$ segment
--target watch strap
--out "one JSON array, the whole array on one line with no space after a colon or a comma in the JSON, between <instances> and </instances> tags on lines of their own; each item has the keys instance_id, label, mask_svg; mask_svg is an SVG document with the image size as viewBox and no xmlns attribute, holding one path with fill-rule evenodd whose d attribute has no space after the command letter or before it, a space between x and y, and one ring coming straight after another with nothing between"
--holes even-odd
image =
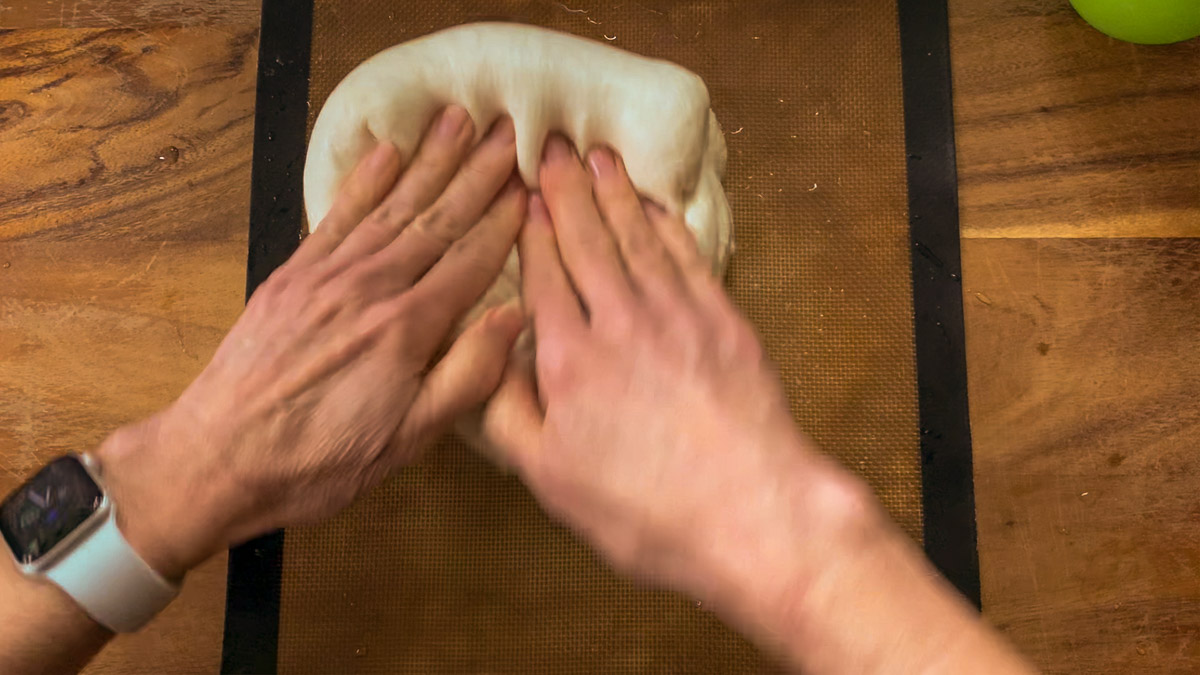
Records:
<instances>
[{"instance_id":1,"label":"watch strap","mask_svg":"<svg viewBox=\"0 0 1200 675\"><path fill-rule=\"evenodd\" d=\"M135 551L120 532L116 522L115 509L110 508L103 522L71 551L48 570L45 576L72 597L90 617L105 627L117 633L134 632L151 620L177 596L179 589L152 569Z\"/></svg>"}]
</instances>

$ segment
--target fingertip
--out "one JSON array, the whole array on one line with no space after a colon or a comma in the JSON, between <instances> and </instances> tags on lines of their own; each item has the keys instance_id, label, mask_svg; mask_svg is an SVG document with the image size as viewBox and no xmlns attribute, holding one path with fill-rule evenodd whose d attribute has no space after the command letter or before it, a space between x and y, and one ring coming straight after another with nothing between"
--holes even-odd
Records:
<instances>
[{"instance_id":1,"label":"fingertip","mask_svg":"<svg viewBox=\"0 0 1200 675\"><path fill-rule=\"evenodd\" d=\"M591 150L587 156L587 163L590 171L595 178L600 179L607 179L613 177L617 171L616 159L614 153L609 149L605 147L598 147Z\"/></svg>"},{"instance_id":2,"label":"fingertip","mask_svg":"<svg viewBox=\"0 0 1200 675\"><path fill-rule=\"evenodd\" d=\"M544 199L540 192L530 192L528 199L528 209L529 219L534 222L541 224L550 225L550 215Z\"/></svg>"},{"instance_id":3,"label":"fingertip","mask_svg":"<svg viewBox=\"0 0 1200 675\"><path fill-rule=\"evenodd\" d=\"M519 299L513 299L490 310L484 319L488 327L509 338L509 342L515 341L517 337L525 327L526 319L522 304Z\"/></svg>"},{"instance_id":4,"label":"fingertip","mask_svg":"<svg viewBox=\"0 0 1200 675\"><path fill-rule=\"evenodd\" d=\"M504 116L497 119L493 124L487 135L488 139L500 144L515 144L516 137L515 124L512 117Z\"/></svg>"},{"instance_id":5,"label":"fingertip","mask_svg":"<svg viewBox=\"0 0 1200 675\"><path fill-rule=\"evenodd\" d=\"M449 138L457 137L462 130L472 123L469 113L464 107L456 104L450 104L444 108L436 126L437 133Z\"/></svg>"},{"instance_id":6,"label":"fingertip","mask_svg":"<svg viewBox=\"0 0 1200 675\"><path fill-rule=\"evenodd\" d=\"M381 172L400 162L401 154L399 150L394 144L384 138L378 142L370 152L363 163L364 168L372 172Z\"/></svg>"},{"instance_id":7,"label":"fingertip","mask_svg":"<svg viewBox=\"0 0 1200 675\"><path fill-rule=\"evenodd\" d=\"M531 461L535 459L539 450L541 429L543 421L532 373L528 365L517 362L510 362L504 373L497 389L485 407L482 423L482 428L485 438L504 460L519 470L527 470Z\"/></svg>"},{"instance_id":8,"label":"fingertip","mask_svg":"<svg viewBox=\"0 0 1200 675\"><path fill-rule=\"evenodd\" d=\"M555 164L560 163L569 159L572 151L568 142L562 134L558 133L553 133L547 136L543 152L543 164Z\"/></svg>"}]
</instances>

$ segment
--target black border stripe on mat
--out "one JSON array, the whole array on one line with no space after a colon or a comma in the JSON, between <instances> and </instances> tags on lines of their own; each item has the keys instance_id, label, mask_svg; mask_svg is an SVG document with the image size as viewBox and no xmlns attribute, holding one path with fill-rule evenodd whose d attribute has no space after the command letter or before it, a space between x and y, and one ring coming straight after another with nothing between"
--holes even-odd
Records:
<instances>
[{"instance_id":1,"label":"black border stripe on mat","mask_svg":"<svg viewBox=\"0 0 1200 675\"><path fill-rule=\"evenodd\" d=\"M915 339L920 426L923 497L923 534L926 553L941 572L977 606L981 604L974 497L972 450L968 412L964 324L963 320L957 187L947 0L897 0L901 48L915 326Z\"/></svg>"},{"instance_id":2,"label":"black border stripe on mat","mask_svg":"<svg viewBox=\"0 0 1200 675\"><path fill-rule=\"evenodd\" d=\"M302 224L302 177L304 160L311 38L312 1L263 0L258 68L246 291L247 299L264 280L293 253L299 242ZM232 675L276 673L284 532L277 531L232 549L229 556L225 625L221 673Z\"/></svg>"}]
</instances>

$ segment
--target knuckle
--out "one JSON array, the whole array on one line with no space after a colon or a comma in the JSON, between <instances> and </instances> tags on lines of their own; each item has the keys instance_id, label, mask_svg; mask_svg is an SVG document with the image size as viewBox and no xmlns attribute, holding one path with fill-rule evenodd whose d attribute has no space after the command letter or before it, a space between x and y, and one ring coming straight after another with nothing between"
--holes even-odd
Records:
<instances>
[{"instance_id":1,"label":"knuckle","mask_svg":"<svg viewBox=\"0 0 1200 675\"><path fill-rule=\"evenodd\" d=\"M638 237L638 241L632 245L629 257L633 263L649 271L661 285L672 287L677 295L680 288L681 275L671 263L669 255L661 243L647 237Z\"/></svg>"},{"instance_id":2,"label":"knuckle","mask_svg":"<svg viewBox=\"0 0 1200 675\"><path fill-rule=\"evenodd\" d=\"M469 239L461 239L454 242L447 251L446 256L455 260L456 264L460 264L470 269L488 269L496 267L503 256L483 241L473 241Z\"/></svg>"},{"instance_id":3,"label":"knuckle","mask_svg":"<svg viewBox=\"0 0 1200 675\"><path fill-rule=\"evenodd\" d=\"M303 276L295 265L286 263L273 271L268 277L259 287L260 292L273 293L277 293L281 292L296 281Z\"/></svg>"},{"instance_id":4,"label":"knuckle","mask_svg":"<svg viewBox=\"0 0 1200 675\"><path fill-rule=\"evenodd\" d=\"M652 259L656 251L654 243L645 233L635 226L627 226L618 230L619 243L627 258L643 260Z\"/></svg>"},{"instance_id":5,"label":"knuckle","mask_svg":"<svg viewBox=\"0 0 1200 675\"><path fill-rule=\"evenodd\" d=\"M410 199L398 195L390 198L382 203L363 221L363 225L394 230L412 221L416 216L415 207Z\"/></svg>"},{"instance_id":6,"label":"knuckle","mask_svg":"<svg viewBox=\"0 0 1200 675\"><path fill-rule=\"evenodd\" d=\"M270 275L254 292L248 304L248 309L266 310L271 311L286 303L290 297L301 295L307 295L309 274L285 264Z\"/></svg>"},{"instance_id":7,"label":"knuckle","mask_svg":"<svg viewBox=\"0 0 1200 675\"><path fill-rule=\"evenodd\" d=\"M765 359L765 352L760 340L753 330L739 322L739 324L727 327L723 341L727 346L726 352L735 360L744 363L756 363Z\"/></svg>"},{"instance_id":8,"label":"knuckle","mask_svg":"<svg viewBox=\"0 0 1200 675\"><path fill-rule=\"evenodd\" d=\"M564 345L556 343L539 343L535 357L536 368L540 379L548 388L557 393L562 393L571 389L578 378L577 368L574 364Z\"/></svg>"},{"instance_id":9,"label":"knuckle","mask_svg":"<svg viewBox=\"0 0 1200 675\"><path fill-rule=\"evenodd\" d=\"M458 240L458 236L455 213L439 200L416 218L411 227L422 234L448 246Z\"/></svg>"},{"instance_id":10,"label":"knuckle","mask_svg":"<svg viewBox=\"0 0 1200 675\"><path fill-rule=\"evenodd\" d=\"M376 303L366 308L362 312L360 320L360 334L370 339L381 339L402 347L411 343L412 337L412 325L411 316L404 307L404 304L397 300L381 303Z\"/></svg>"},{"instance_id":11,"label":"knuckle","mask_svg":"<svg viewBox=\"0 0 1200 675\"><path fill-rule=\"evenodd\" d=\"M327 324L346 309L362 306L363 294L356 288L340 280L322 287L314 293L308 296L303 305L305 313L309 315L312 321L319 325Z\"/></svg>"},{"instance_id":12,"label":"knuckle","mask_svg":"<svg viewBox=\"0 0 1200 675\"><path fill-rule=\"evenodd\" d=\"M374 240L387 239L395 236L395 235L403 225L380 217L375 214L373 214L362 221L357 228L360 235L364 235Z\"/></svg>"},{"instance_id":13,"label":"knuckle","mask_svg":"<svg viewBox=\"0 0 1200 675\"><path fill-rule=\"evenodd\" d=\"M415 325L420 313L420 295L414 292L408 292L381 304L380 315L380 320L398 328L408 329Z\"/></svg>"},{"instance_id":14,"label":"knuckle","mask_svg":"<svg viewBox=\"0 0 1200 675\"><path fill-rule=\"evenodd\" d=\"M365 265L359 264L331 274L328 279L317 292L317 296L330 301L345 304L352 304L365 297L372 271Z\"/></svg>"},{"instance_id":15,"label":"knuckle","mask_svg":"<svg viewBox=\"0 0 1200 675\"><path fill-rule=\"evenodd\" d=\"M259 305L271 302L281 296L292 283L294 278L293 272L286 265L274 271L274 272L256 288L251 297L248 305Z\"/></svg>"}]
</instances>

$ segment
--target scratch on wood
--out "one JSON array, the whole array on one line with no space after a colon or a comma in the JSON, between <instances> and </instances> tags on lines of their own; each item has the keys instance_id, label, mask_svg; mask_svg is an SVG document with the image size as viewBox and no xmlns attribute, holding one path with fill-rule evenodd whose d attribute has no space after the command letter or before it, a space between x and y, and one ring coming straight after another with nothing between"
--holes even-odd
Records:
<instances>
[{"instance_id":1,"label":"scratch on wood","mask_svg":"<svg viewBox=\"0 0 1200 675\"><path fill-rule=\"evenodd\" d=\"M146 31L130 23L123 22L111 16L102 13L95 9L89 8L90 13L97 18L107 22L117 28L132 30L154 41L154 37Z\"/></svg>"},{"instance_id":2,"label":"scratch on wood","mask_svg":"<svg viewBox=\"0 0 1200 675\"><path fill-rule=\"evenodd\" d=\"M181 329L177 323L172 322L172 326L175 332L181 351L187 356L193 360L199 360L199 356L189 350L185 344Z\"/></svg>"},{"instance_id":3,"label":"scratch on wood","mask_svg":"<svg viewBox=\"0 0 1200 675\"><path fill-rule=\"evenodd\" d=\"M143 275L144 274L148 273L154 263L161 252L165 248L167 241L162 241L159 248L153 255L143 271Z\"/></svg>"},{"instance_id":4,"label":"scratch on wood","mask_svg":"<svg viewBox=\"0 0 1200 675\"><path fill-rule=\"evenodd\" d=\"M154 252L149 261L143 270L130 275L124 278L116 284L116 287L122 287L130 282L144 277L150 270L152 266L161 252L165 248L167 241L162 241L157 251Z\"/></svg>"}]
</instances>

